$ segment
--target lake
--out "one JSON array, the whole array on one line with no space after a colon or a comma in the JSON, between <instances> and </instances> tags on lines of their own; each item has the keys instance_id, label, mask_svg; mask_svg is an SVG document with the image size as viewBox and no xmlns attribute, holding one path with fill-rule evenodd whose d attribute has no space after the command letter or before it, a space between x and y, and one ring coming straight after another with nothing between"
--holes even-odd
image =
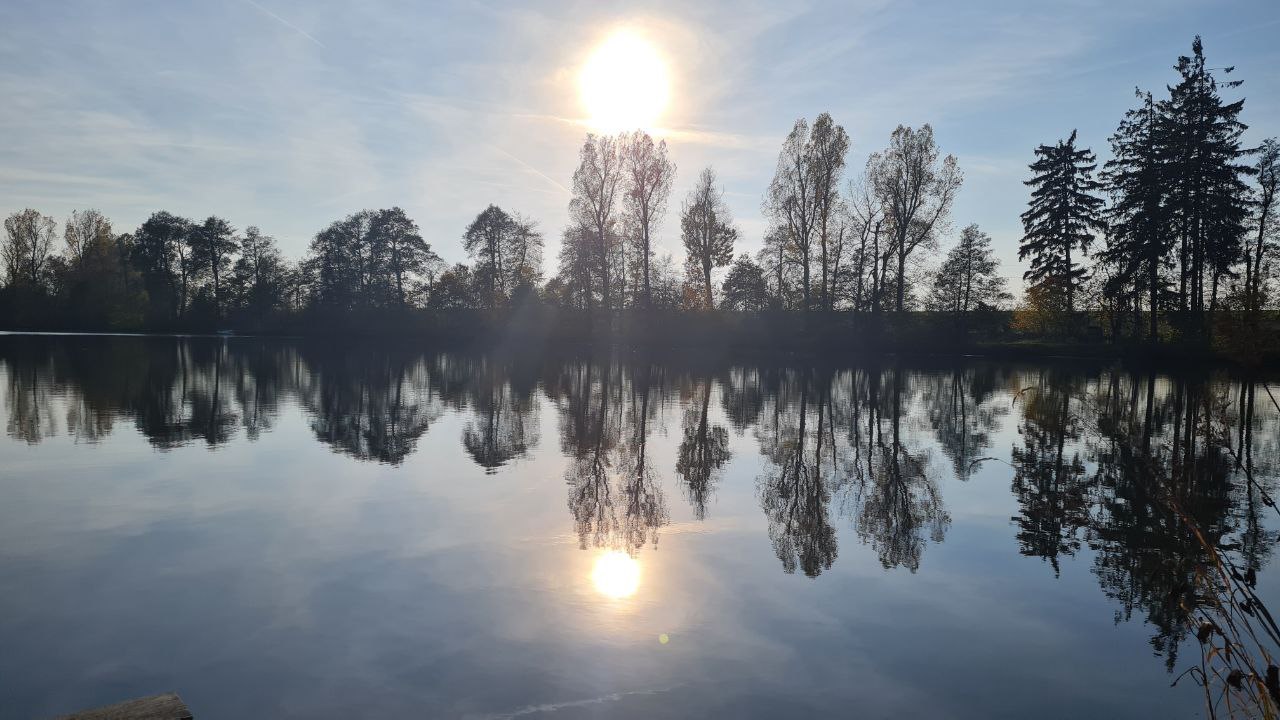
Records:
<instances>
[{"instance_id":1,"label":"lake","mask_svg":"<svg viewBox=\"0 0 1280 720\"><path fill-rule=\"evenodd\" d=\"M1259 596L1280 598L1272 554L1280 524L1268 501L1280 478L1280 416L1264 382L1219 372L1128 370L1116 364L1059 360L1026 363L933 360L749 361L622 352L532 358L515 348L489 354L351 340L0 335L0 717L42 717L169 690L180 692L198 719L254 717L634 718L831 716L964 718L1200 717L1203 693L1182 671L1201 662L1195 628L1179 600L1207 553L1162 499L1171 485L1202 532L1258 574Z\"/></svg>"}]
</instances>

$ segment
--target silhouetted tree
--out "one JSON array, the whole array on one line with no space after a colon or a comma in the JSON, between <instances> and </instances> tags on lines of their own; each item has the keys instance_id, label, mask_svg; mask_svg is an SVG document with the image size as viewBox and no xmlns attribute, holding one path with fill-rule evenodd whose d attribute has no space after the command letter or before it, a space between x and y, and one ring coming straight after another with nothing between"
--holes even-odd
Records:
<instances>
[{"instance_id":1,"label":"silhouetted tree","mask_svg":"<svg viewBox=\"0 0 1280 720\"><path fill-rule=\"evenodd\" d=\"M73 212L64 235L67 241L66 258L59 263L58 300L67 321L78 329L130 329L141 325L147 300L140 276L129 263L126 250L128 241L122 242L112 235L109 221L99 213L92 211Z\"/></svg>"},{"instance_id":2,"label":"silhouetted tree","mask_svg":"<svg viewBox=\"0 0 1280 720\"><path fill-rule=\"evenodd\" d=\"M852 265L853 281L850 289L852 305L855 310L879 313L884 306L886 284L885 279L891 254L887 249L887 234L881 232L886 228L884 206L875 192L875 186L866 171L858 179L849 185L847 205L853 224L853 231L857 234L856 247L852 252Z\"/></svg>"},{"instance_id":3,"label":"silhouetted tree","mask_svg":"<svg viewBox=\"0 0 1280 720\"><path fill-rule=\"evenodd\" d=\"M222 298L221 278L230 267L232 254L239 250L239 241L234 230L226 220L211 215L201 226L195 228L187 235L187 242L191 250L191 261L194 267L199 268L201 273L207 270L212 280L212 300L214 317L221 317L223 305Z\"/></svg>"},{"instance_id":4,"label":"silhouetted tree","mask_svg":"<svg viewBox=\"0 0 1280 720\"><path fill-rule=\"evenodd\" d=\"M467 265L457 264L440 275L433 288L429 300L429 307L439 310L476 308L478 304L475 279L471 270Z\"/></svg>"},{"instance_id":5,"label":"silhouetted tree","mask_svg":"<svg viewBox=\"0 0 1280 720\"><path fill-rule=\"evenodd\" d=\"M621 138L620 153L626 187L623 202L629 225L634 253L638 259L640 280L640 301L646 307L653 305L651 276L652 240L664 213L676 170L674 162L669 159L665 139L655 144L648 133L640 130Z\"/></svg>"},{"instance_id":6,"label":"silhouetted tree","mask_svg":"<svg viewBox=\"0 0 1280 720\"><path fill-rule=\"evenodd\" d=\"M1160 299L1168 284L1162 271L1173 264L1169 255L1174 239L1169 231L1168 213L1165 203L1165 162L1161 136L1157 127L1158 112L1150 92L1136 91L1142 106L1127 112L1117 131L1110 138L1113 157L1105 166L1105 179L1111 198L1106 248L1101 254L1101 260L1113 266L1122 285L1127 285L1133 295L1135 309L1144 290L1147 296L1149 316L1149 336L1153 342L1157 339Z\"/></svg>"},{"instance_id":7,"label":"silhouetted tree","mask_svg":"<svg viewBox=\"0 0 1280 720\"><path fill-rule=\"evenodd\" d=\"M1219 82L1206 65L1199 35L1192 44L1192 55L1178 58L1179 83L1170 88L1170 97L1160 104L1159 127L1168 161L1165 179L1171 220L1178 242L1180 308L1200 311L1215 308L1221 278L1233 276L1233 265L1240 260L1242 239L1248 214L1248 188L1244 178L1255 170L1239 160L1250 151L1241 146L1241 136L1246 127L1239 119L1244 100L1225 103L1218 93L1219 88L1235 88L1241 81Z\"/></svg>"},{"instance_id":8,"label":"silhouetted tree","mask_svg":"<svg viewBox=\"0 0 1280 720\"><path fill-rule=\"evenodd\" d=\"M877 198L883 207L890 234L890 247L896 261L896 292L895 309L900 312L905 309L907 261L918 248L936 243L935 232L945 222L963 178L954 156L948 155L939 162L939 151L935 143L931 126L926 124L917 130L901 125L893 131L888 149L871 155L867 163L867 173Z\"/></svg>"},{"instance_id":9,"label":"silhouetted tree","mask_svg":"<svg viewBox=\"0 0 1280 720\"><path fill-rule=\"evenodd\" d=\"M405 307L414 293L413 285L423 280L440 259L420 234L418 227L400 207L379 210L373 214L370 230L373 237L372 245L376 250L369 264L376 277L369 283L380 289L373 293L387 305Z\"/></svg>"},{"instance_id":10,"label":"silhouetted tree","mask_svg":"<svg viewBox=\"0 0 1280 720\"><path fill-rule=\"evenodd\" d=\"M273 237L263 234L257 226L248 226L240 245L240 255L233 267L232 274L243 307L256 313L269 312L277 309L286 304L287 266L276 245Z\"/></svg>"},{"instance_id":11,"label":"silhouetted tree","mask_svg":"<svg viewBox=\"0 0 1280 720\"><path fill-rule=\"evenodd\" d=\"M1069 137L1053 146L1041 145L1035 149L1036 161L1029 166L1034 176L1024 184L1033 187L1028 210L1021 215L1025 233L1019 248L1019 259L1031 258L1030 269L1024 273L1024 279L1033 283L1045 283L1065 294L1067 312L1075 310L1074 297L1088 270L1076 262L1085 256L1096 232L1106 229L1102 217L1103 200L1094 194L1102 185L1092 177L1097 160L1089 148L1077 149L1075 145L1077 135L1074 129ZM1074 260L1071 253L1080 251Z\"/></svg>"},{"instance_id":12,"label":"silhouetted tree","mask_svg":"<svg viewBox=\"0 0 1280 720\"><path fill-rule=\"evenodd\" d=\"M617 140L611 137L588 134L580 152L580 163L574 174L572 184L572 197L569 208L574 242L578 245L575 254L584 269L590 271L593 282L598 281L601 303L606 310L615 308L614 281L617 274L615 266L620 259L617 205L620 193L625 192L623 166ZM585 294L587 306L591 307L591 291Z\"/></svg>"},{"instance_id":13,"label":"silhouetted tree","mask_svg":"<svg viewBox=\"0 0 1280 720\"><path fill-rule=\"evenodd\" d=\"M438 258L421 236L415 223L398 207L380 210L363 210L333 223L316 235L311 244L310 255L305 265L313 277L312 295L315 306L339 310L375 307L404 307L417 292L416 284L429 281L437 270Z\"/></svg>"},{"instance_id":14,"label":"silhouetted tree","mask_svg":"<svg viewBox=\"0 0 1280 720\"><path fill-rule=\"evenodd\" d=\"M511 237L515 231L515 221L499 207L491 204L475 218L465 231L463 237L464 248L470 257L476 259L475 271L486 288L484 303L487 307L494 307L504 302L508 298L507 275L506 268L509 263L507 252Z\"/></svg>"},{"instance_id":15,"label":"silhouetted tree","mask_svg":"<svg viewBox=\"0 0 1280 720\"><path fill-rule=\"evenodd\" d=\"M706 517L706 504L718 473L731 454L728 448L728 433L723 426L711 424L709 418L711 387L710 379L696 384L694 389L695 401L686 406L683 419L682 440L678 449L676 471L685 486L694 509L695 517L700 520Z\"/></svg>"},{"instance_id":16,"label":"silhouetted tree","mask_svg":"<svg viewBox=\"0 0 1280 720\"><path fill-rule=\"evenodd\" d=\"M187 239L192 230L191 221L159 210L150 216L134 234L130 249L131 261L141 274L150 302L152 319L171 320L183 314L187 304L189 279L192 268L187 258L189 251Z\"/></svg>"},{"instance_id":17,"label":"silhouetted tree","mask_svg":"<svg viewBox=\"0 0 1280 720\"><path fill-rule=\"evenodd\" d=\"M958 244L951 249L935 276L931 304L935 309L958 313L967 313L983 307L995 308L1012 298L1005 289L1005 280L998 270L998 262L991 248L991 237L980 230L975 223L963 228Z\"/></svg>"},{"instance_id":18,"label":"silhouetted tree","mask_svg":"<svg viewBox=\"0 0 1280 720\"><path fill-rule=\"evenodd\" d=\"M46 273L53 252L56 222L52 217L45 216L33 209L27 209L11 215L4 220L6 236L1 250L7 281L10 286L18 286L33 291L44 287L46 283Z\"/></svg>"},{"instance_id":19,"label":"silhouetted tree","mask_svg":"<svg viewBox=\"0 0 1280 720\"><path fill-rule=\"evenodd\" d=\"M842 256L843 226L836 228L843 211L839 189L850 141L843 127L835 123L830 115L824 111L815 119L809 138L808 154L817 219L817 231L819 243L820 284L819 291L821 308L826 311L833 311L837 292L836 285L839 275L839 264Z\"/></svg>"},{"instance_id":20,"label":"silhouetted tree","mask_svg":"<svg viewBox=\"0 0 1280 720\"><path fill-rule=\"evenodd\" d=\"M770 307L778 310L802 307L803 297L796 288L798 281L796 277L798 271L788 233L784 228L775 226L768 231L763 240L763 247L757 254L757 261L764 272L770 293Z\"/></svg>"},{"instance_id":21,"label":"silhouetted tree","mask_svg":"<svg viewBox=\"0 0 1280 720\"><path fill-rule=\"evenodd\" d=\"M706 168L702 172L697 183L685 201L681 216L682 239L686 252L686 262L689 268L695 272L707 310L714 307L712 273L714 269L727 265L733 260L733 246L737 236L728 208L723 199L723 191L716 186L716 177L713 168Z\"/></svg>"},{"instance_id":22,"label":"silhouetted tree","mask_svg":"<svg viewBox=\"0 0 1280 720\"><path fill-rule=\"evenodd\" d=\"M763 269L746 254L741 254L731 267L722 285L722 305L725 309L752 312L767 310L770 302L768 289Z\"/></svg>"},{"instance_id":23,"label":"silhouetted tree","mask_svg":"<svg viewBox=\"0 0 1280 720\"><path fill-rule=\"evenodd\" d=\"M510 236L508 244L508 282L514 299L524 294L531 294L542 279L542 265L544 238L538 228L538 223L517 213L512 215L515 230Z\"/></svg>"},{"instance_id":24,"label":"silhouetted tree","mask_svg":"<svg viewBox=\"0 0 1280 720\"><path fill-rule=\"evenodd\" d=\"M782 257L786 256L798 265L801 276L802 310L811 310L811 266L813 241L820 221L821 206L814 190L815 176L812 166L810 128L807 120L801 118L796 120L780 151L776 171L764 199L764 211L773 226L769 238L779 254L778 271L782 270ZM779 294L783 294L780 281Z\"/></svg>"},{"instance_id":25,"label":"silhouetted tree","mask_svg":"<svg viewBox=\"0 0 1280 720\"><path fill-rule=\"evenodd\" d=\"M113 238L111 223L101 212L95 209L72 211L64 226L65 252L68 262L74 266L80 262L87 248L97 243L110 242Z\"/></svg>"},{"instance_id":26,"label":"silhouetted tree","mask_svg":"<svg viewBox=\"0 0 1280 720\"><path fill-rule=\"evenodd\" d=\"M1258 188L1256 198L1253 236L1245 253L1245 291L1248 311L1259 312L1263 307L1272 254L1280 243L1275 219L1277 192L1280 188L1280 140L1268 137L1259 147L1256 167Z\"/></svg>"}]
</instances>

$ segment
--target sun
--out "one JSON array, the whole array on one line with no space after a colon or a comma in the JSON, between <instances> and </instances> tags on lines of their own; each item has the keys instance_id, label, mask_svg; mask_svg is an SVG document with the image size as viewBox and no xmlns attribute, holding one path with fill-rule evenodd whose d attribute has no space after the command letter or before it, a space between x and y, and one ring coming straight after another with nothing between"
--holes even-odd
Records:
<instances>
[{"instance_id":1,"label":"sun","mask_svg":"<svg viewBox=\"0 0 1280 720\"><path fill-rule=\"evenodd\" d=\"M640 569L637 561L624 552L610 551L601 555L596 559L592 573L593 584L600 593L614 599L621 599L633 595L638 588L640 577Z\"/></svg>"},{"instance_id":2,"label":"sun","mask_svg":"<svg viewBox=\"0 0 1280 720\"><path fill-rule=\"evenodd\" d=\"M615 31L597 47L582 68L579 78L580 97L588 116L589 125L598 131L610 133L639 129L653 130L669 99L669 83L666 63L653 45L632 30Z\"/></svg>"}]
</instances>

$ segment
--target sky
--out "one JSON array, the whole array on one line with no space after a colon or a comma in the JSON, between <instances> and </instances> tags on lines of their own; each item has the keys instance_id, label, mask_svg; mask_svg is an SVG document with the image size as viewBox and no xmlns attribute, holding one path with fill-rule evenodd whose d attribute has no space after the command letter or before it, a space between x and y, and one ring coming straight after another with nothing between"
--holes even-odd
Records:
<instances>
[{"instance_id":1,"label":"sky","mask_svg":"<svg viewBox=\"0 0 1280 720\"><path fill-rule=\"evenodd\" d=\"M733 0L658 2L452 2L277 0L6 0L0 4L0 214L33 207L62 221L72 209L95 207L110 216L117 232L134 230L152 211L163 209L196 219L219 214L239 229L256 224L296 260L323 226L361 208L403 207L446 261L466 261L460 237L468 223L491 202L533 218L545 234L550 270L565 226L572 173L589 124L578 87L579 71L597 45L622 28L650 42L669 67L670 100L658 123L678 169L667 216L658 233L659 250L682 258L676 212L703 166L715 167L741 234L738 250L755 252L766 229L760 206L784 138L795 120L828 111L852 136L847 176L859 175L869 154L884 147L895 126L931 123L941 151L955 155L966 177L939 253L971 222L990 232L1007 276L1021 278L1017 254L1032 149L1079 131L1079 142L1108 157L1107 142L1140 87L1159 91L1176 80L1172 65L1200 33L1210 67L1236 66L1231 77L1245 82L1226 96L1245 97L1246 142L1280 134L1280 1L1125 1L832 2Z\"/></svg>"}]
</instances>

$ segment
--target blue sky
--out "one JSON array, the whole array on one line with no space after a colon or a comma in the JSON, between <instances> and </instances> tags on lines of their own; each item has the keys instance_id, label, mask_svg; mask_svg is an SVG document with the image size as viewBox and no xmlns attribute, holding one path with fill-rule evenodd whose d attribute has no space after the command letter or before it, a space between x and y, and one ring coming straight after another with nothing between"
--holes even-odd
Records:
<instances>
[{"instance_id":1,"label":"blue sky","mask_svg":"<svg viewBox=\"0 0 1280 720\"><path fill-rule=\"evenodd\" d=\"M1280 132L1280 3L1270 0L1243 2L860 2L435 2L252 0L5 0L0 15L0 213L32 206L61 219L73 208L99 207L120 230L131 230L157 208L197 218L218 213L239 228L255 224L278 239L287 256L299 258L317 229L360 207L403 206L446 260L465 260L459 236L471 218L491 201L539 220L552 261L567 214L568 186L585 128L575 78L593 47L618 27L632 27L657 46L671 67L673 98L662 120L678 169L671 205L673 213L703 166L715 165L742 232L741 250L755 251L764 230L759 206L783 138L796 118L829 111L851 134L850 176L899 124L932 123L940 148L957 156L966 177L943 248L971 221L990 231L1009 276L1020 276L1016 253L1032 148L1079 129L1081 141L1106 157L1106 139L1133 101L1134 86L1160 90L1174 80L1173 63L1201 33L1211 66L1236 65L1251 142ZM681 257L677 223L670 213L660 232L659 245Z\"/></svg>"}]
</instances>

